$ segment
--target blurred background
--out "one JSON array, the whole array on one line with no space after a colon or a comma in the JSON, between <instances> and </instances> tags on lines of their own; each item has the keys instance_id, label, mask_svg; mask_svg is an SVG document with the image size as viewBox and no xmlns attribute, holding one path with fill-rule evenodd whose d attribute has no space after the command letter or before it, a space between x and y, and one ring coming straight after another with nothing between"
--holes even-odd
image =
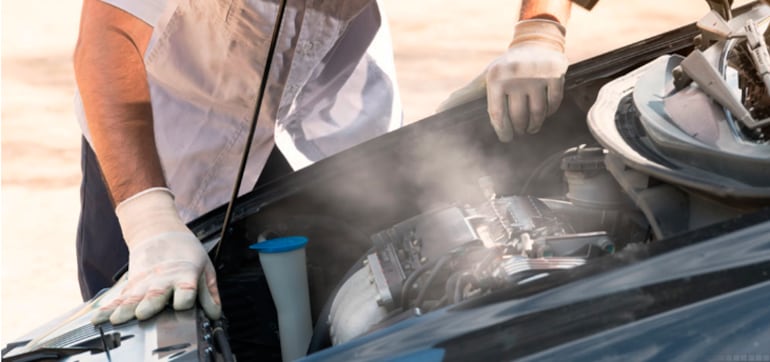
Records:
<instances>
[{"instance_id":1,"label":"blurred background","mask_svg":"<svg viewBox=\"0 0 770 362\"><path fill-rule=\"evenodd\" d=\"M2 141L2 196L1 251L0 346L80 304L75 262L75 235L79 210L80 154L80 132L72 110L74 79L72 68L72 54L77 38L81 0L5 0L0 4L2 44L2 96L0 130ZM407 123L415 122L433 113L437 105L450 93L472 79L509 45L520 2L513 0L487 0L476 2L464 0L384 0L393 35L397 70ZM709 10L704 0L680 0L667 2L638 0L602 0L591 13L575 7L568 28L568 55L572 63L696 20Z\"/></svg>"}]
</instances>

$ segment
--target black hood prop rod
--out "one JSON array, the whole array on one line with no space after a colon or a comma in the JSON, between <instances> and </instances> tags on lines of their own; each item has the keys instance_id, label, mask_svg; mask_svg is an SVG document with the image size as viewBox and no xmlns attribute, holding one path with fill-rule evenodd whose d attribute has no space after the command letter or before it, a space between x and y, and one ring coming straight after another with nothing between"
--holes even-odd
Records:
<instances>
[{"instance_id":1,"label":"black hood prop rod","mask_svg":"<svg viewBox=\"0 0 770 362\"><path fill-rule=\"evenodd\" d=\"M229 230L235 202L238 196L245 170L258 119L260 114L264 97L266 90L268 77L283 19L287 0L280 0L269 47L259 88L258 93L255 112L250 127L237 176L230 201L229 201L222 226L220 239L216 247L214 254L213 261L215 265L219 259L221 248L229 234Z\"/></svg>"}]
</instances>

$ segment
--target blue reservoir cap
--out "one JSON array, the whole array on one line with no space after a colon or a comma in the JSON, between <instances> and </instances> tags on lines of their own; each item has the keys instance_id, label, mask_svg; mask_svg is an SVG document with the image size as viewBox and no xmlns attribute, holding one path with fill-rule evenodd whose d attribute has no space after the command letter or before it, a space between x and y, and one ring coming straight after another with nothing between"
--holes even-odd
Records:
<instances>
[{"instance_id":1,"label":"blue reservoir cap","mask_svg":"<svg viewBox=\"0 0 770 362\"><path fill-rule=\"evenodd\" d=\"M289 237L284 237L268 240L250 245L249 248L256 250L261 253L279 253L291 251L302 248L307 244L308 240L305 236L291 236Z\"/></svg>"}]
</instances>

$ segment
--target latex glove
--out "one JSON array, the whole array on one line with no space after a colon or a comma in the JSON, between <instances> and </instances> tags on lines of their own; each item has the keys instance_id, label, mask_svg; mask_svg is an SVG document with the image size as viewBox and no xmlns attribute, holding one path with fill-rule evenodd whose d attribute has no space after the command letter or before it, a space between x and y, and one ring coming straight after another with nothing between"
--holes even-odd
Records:
<instances>
[{"instance_id":1,"label":"latex glove","mask_svg":"<svg viewBox=\"0 0 770 362\"><path fill-rule=\"evenodd\" d=\"M131 197L118 205L116 211L129 251L128 283L119 296L101 308L91 321L95 324L108 320L114 324L124 323L135 317L140 320L148 319L162 310L173 295L173 306L177 311L194 307L197 296L205 313L212 319L218 319L221 315L221 306L216 281L215 271L207 253L198 239L179 218L171 192L165 188L151 188Z\"/></svg>"},{"instance_id":2,"label":"latex glove","mask_svg":"<svg viewBox=\"0 0 770 362\"><path fill-rule=\"evenodd\" d=\"M564 28L556 21L538 19L520 21L516 26L514 38L507 52L489 65L486 72L488 110L492 124L500 140L507 143L513 138L514 134L535 133L539 131L546 117L554 113L558 108L563 96L564 75L569 64L564 52Z\"/></svg>"}]
</instances>

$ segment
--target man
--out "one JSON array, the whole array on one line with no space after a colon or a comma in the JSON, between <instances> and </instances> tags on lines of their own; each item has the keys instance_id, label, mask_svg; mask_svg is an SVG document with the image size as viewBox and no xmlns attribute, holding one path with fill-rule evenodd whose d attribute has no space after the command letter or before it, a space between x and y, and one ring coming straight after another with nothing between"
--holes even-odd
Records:
<instances>
[{"instance_id":1,"label":"man","mask_svg":"<svg viewBox=\"0 0 770 362\"><path fill-rule=\"evenodd\" d=\"M76 103L84 134L82 204L78 243L78 265L83 298L88 299L101 288L111 285L110 277L128 260L128 282L120 297L103 307L93 321L125 322L133 318L147 319L162 309L171 298L175 309L191 308L197 298L210 318L219 318L221 311L214 269L203 247L184 223L227 201L254 111L277 7L275 2L235 0L84 0L79 39L75 54L75 69L81 102ZM400 126L400 109L387 27L376 1L369 0L323 1L289 0L267 83L267 91L240 193L248 191L257 181L273 149L277 148L294 170ZM503 142L511 140L514 133L537 132L546 116L557 109L567 63L564 53L564 26L571 6L568 0L529 0L522 3L521 18L509 50L489 66L486 77L491 122Z\"/></svg>"}]
</instances>

